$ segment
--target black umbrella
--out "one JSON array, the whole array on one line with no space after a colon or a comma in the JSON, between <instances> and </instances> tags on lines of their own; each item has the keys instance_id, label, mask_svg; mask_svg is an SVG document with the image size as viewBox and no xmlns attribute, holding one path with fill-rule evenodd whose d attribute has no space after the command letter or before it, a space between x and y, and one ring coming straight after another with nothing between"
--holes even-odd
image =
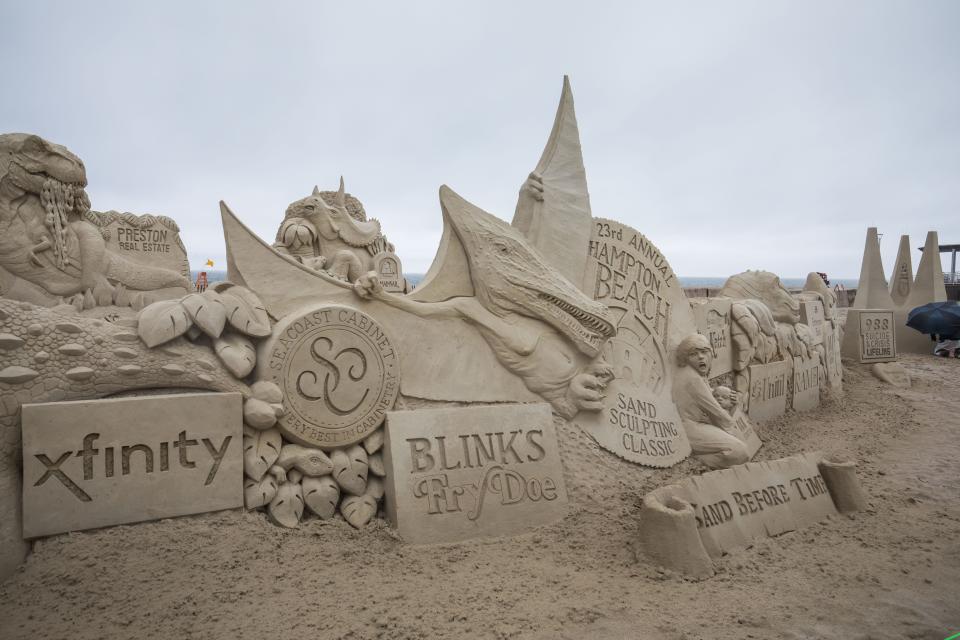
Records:
<instances>
[{"instance_id":1,"label":"black umbrella","mask_svg":"<svg viewBox=\"0 0 960 640\"><path fill-rule=\"evenodd\" d=\"M910 311L906 322L907 326L926 334L939 335L941 339L960 339L960 302L955 301L932 302L915 308Z\"/></svg>"}]
</instances>

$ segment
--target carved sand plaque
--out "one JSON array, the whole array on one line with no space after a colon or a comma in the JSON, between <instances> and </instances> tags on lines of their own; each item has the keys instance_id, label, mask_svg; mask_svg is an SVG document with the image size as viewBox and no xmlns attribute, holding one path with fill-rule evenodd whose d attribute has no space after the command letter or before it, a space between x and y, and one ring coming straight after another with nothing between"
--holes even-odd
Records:
<instances>
[{"instance_id":1,"label":"carved sand plaque","mask_svg":"<svg viewBox=\"0 0 960 640\"><path fill-rule=\"evenodd\" d=\"M800 357L795 357L793 369L793 395L792 406L795 411L808 411L820 405L820 369L819 358L804 359Z\"/></svg>"},{"instance_id":2,"label":"carved sand plaque","mask_svg":"<svg viewBox=\"0 0 960 640\"><path fill-rule=\"evenodd\" d=\"M258 360L258 378L274 381L283 391L287 411L278 421L278 426L288 438L301 444L329 449L359 442L381 425L388 410L392 408L399 391L399 373L398 356L393 343L382 326L365 313L347 306L327 305L292 313L279 321L274 328L271 338L263 343Z\"/></svg>"},{"instance_id":3,"label":"carved sand plaque","mask_svg":"<svg viewBox=\"0 0 960 640\"><path fill-rule=\"evenodd\" d=\"M825 367L826 379L831 389L836 390L842 389L842 363L841 352L840 329L831 322L826 329L824 343Z\"/></svg>"},{"instance_id":4,"label":"carved sand plaque","mask_svg":"<svg viewBox=\"0 0 960 640\"><path fill-rule=\"evenodd\" d=\"M731 343L730 315L732 300L724 298L691 299L691 305L697 326L697 331L708 338L713 352L713 360L708 377L713 378L729 372L733 370L733 355Z\"/></svg>"},{"instance_id":5,"label":"carved sand plaque","mask_svg":"<svg viewBox=\"0 0 960 640\"><path fill-rule=\"evenodd\" d=\"M138 263L169 269L189 278L191 274L186 250L179 234L179 228L175 221L165 216L141 215L110 211L101 213L89 212L87 220L97 225L105 239L105 243L108 250Z\"/></svg>"},{"instance_id":6,"label":"carved sand plaque","mask_svg":"<svg viewBox=\"0 0 960 640\"><path fill-rule=\"evenodd\" d=\"M755 421L761 421L770 419L783 414L786 409L787 385L787 377L791 372L791 362L787 361L773 362L775 363L751 365L749 369L749 393L748 416Z\"/></svg>"},{"instance_id":7,"label":"carved sand plaque","mask_svg":"<svg viewBox=\"0 0 960 640\"><path fill-rule=\"evenodd\" d=\"M395 253L385 251L373 256L373 262L374 268L378 274L380 283L386 291L394 293L403 293L405 290L405 280L399 258Z\"/></svg>"},{"instance_id":8,"label":"carved sand plaque","mask_svg":"<svg viewBox=\"0 0 960 640\"><path fill-rule=\"evenodd\" d=\"M737 407L732 417L734 422L734 433L746 446L749 457L752 458L762 445L762 441L757 434L754 426L742 409Z\"/></svg>"},{"instance_id":9,"label":"carved sand plaque","mask_svg":"<svg viewBox=\"0 0 960 640\"><path fill-rule=\"evenodd\" d=\"M749 463L688 478L679 484L682 490L679 494L693 506L702 543L710 557L718 557L728 552L748 547L757 539L777 535L812 524L828 516L838 513L818 466L821 454L807 453L777 460Z\"/></svg>"},{"instance_id":10,"label":"carved sand plaque","mask_svg":"<svg viewBox=\"0 0 960 640\"><path fill-rule=\"evenodd\" d=\"M823 305L821 301L806 300L800 302L801 322L805 324L810 328L813 339L812 344L817 345L823 343L825 328L825 317Z\"/></svg>"},{"instance_id":11,"label":"carved sand plaque","mask_svg":"<svg viewBox=\"0 0 960 640\"><path fill-rule=\"evenodd\" d=\"M885 310L860 310L858 314L858 321L857 326L852 328L859 330L859 359L861 363L884 362L896 360L897 356L896 343L893 321L893 312Z\"/></svg>"},{"instance_id":12,"label":"carved sand plaque","mask_svg":"<svg viewBox=\"0 0 960 640\"><path fill-rule=\"evenodd\" d=\"M691 447L674 403L648 389L621 379L616 379L608 385L606 393L609 399L604 410L600 412L580 412L576 422L604 448L629 461L655 467L669 467L690 455Z\"/></svg>"},{"instance_id":13,"label":"carved sand plaque","mask_svg":"<svg viewBox=\"0 0 960 640\"><path fill-rule=\"evenodd\" d=\"M23 405L23 536L29 538L65 532L243 506L242 410L240 393L188 394Z\"/></svg>"},{"instance_id":14,"label":"carved sand plaque","mask_svg":"<svg viewBox=\"0 0 960 640\"><path fill-rule=\"evenodd\" d=\"M386 476L386 505L388 517L407 543L453 542L478 537L514 535L561 519L567 511L567 496L550 405L539 403L526 405L505 405L388 412L384 447Z\"/></svg>"}]
</instances>

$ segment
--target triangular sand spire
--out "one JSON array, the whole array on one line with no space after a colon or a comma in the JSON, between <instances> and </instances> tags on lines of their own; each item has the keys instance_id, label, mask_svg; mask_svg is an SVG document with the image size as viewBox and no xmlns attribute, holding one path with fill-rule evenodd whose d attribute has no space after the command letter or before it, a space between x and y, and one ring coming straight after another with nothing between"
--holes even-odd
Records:
<instances>
[{"instance_id":1,"label":"triangular sand spire","mask_svg":"<svg viewBox=\"0 0 960 640\"><path fill-rule=\"evenodd\" d=\"M931 354L935 343L927 336L905 325L911 309L929 303L947 300L940 258L937 231L930 231L927 235L925 244L910 293L905 303L895 311L895 319L897 347L900 352Z\"/></svg>"},{"instance_id":2,"label":"triangular sand spire","mask_svg":"<svg viewBox=\"0 0 960 640\"><path fill-rule=\"evenodd\" d=\"M884 274L878 239L877 228L871 226L867 231L865 246L856 297L852 309L893 309L894 305L889 292Z\"/></svg>"},{"instance_id":3,"label":"triangular sand spire","mask_svg":"<svg viewBox=\"0 0 960 640\"><path fill-rule=\"evenodd\" d=\"M314 196L318 196L320 195L320 191L317 185L315 185L313 189L312 195Z\"/></svg>"},{"instance_id":4,"label":"triangular sand spire","mask_svg":"<svg viewBox=\"0 0 960 640\"><path fill-rule=\"evenodd\" d=\"M342 208L346 206L345 195L345 188L344 179L341 175L339 185L339 189L336 195L335 201L336 205Z\"/></svg>"},{"instance_id":5,"label":"triangular sand spire","mask_svg":"<svg viewBox=\"0 0 960 640\"><path fill-rule=\"evenodd\" d=\"M927 303L947 300L946 291L939 252L938 235L937 231L929 231L927 235L926 240L911 292L907 302L908 308L913 308Z\"/></svg>"},{"instance_id":6,"label":"triangular sand spire","mask_svg":"<svg viewBox=\"0 0 960 640\"><path fill-rule=\"evenodd\" d=\"M892 300L897 307L903 305L909 297L912 289L913 279L913 271L909 235L902 235L896 259L889 283L889 289Z\"/></svg>"},{"instance_id":7,"label":"triangular sand spire","mask_svg":"<svg viewBox=\"0 0 960 640\"><path fill-rule=\"evenodd\" d=\"M592 217L572 93L568 77L564 76L562 92L552 131L534 172L543 180L543 200L539 201L522 192L520 197L512 224L521 231L546 260L574 284L581 286L586 265L587 253L591 233Z\"/></svg>"}]
</instances>

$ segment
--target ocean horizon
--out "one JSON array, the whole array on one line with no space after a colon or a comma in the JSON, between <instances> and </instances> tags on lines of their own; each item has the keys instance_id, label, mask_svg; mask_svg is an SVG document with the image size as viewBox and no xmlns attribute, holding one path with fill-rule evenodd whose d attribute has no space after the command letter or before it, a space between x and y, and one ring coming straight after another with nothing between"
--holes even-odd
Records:
<instances>
[{"instance_id":1,"label":"ocean horizon","mask_svg":"<svg viewBox=\"0 0 960 640\"><path fill-rule=\"evenodd\" d=\"M678 278L683 288L721 288L729 276L720 277L698 276L679 276ZM781 277L781 281L788 289L802 288L807 277ZM856 289L858 282L858 278L831 278L830 286L841 284L847 289ZM223 270L206 270L209 283L227 280L227 273ZM420 283L425 274L419 273L408 273L404 275L413 286ZM195 281L201 270L191 270L191 277Z\"/></svg>"}]
</instances>

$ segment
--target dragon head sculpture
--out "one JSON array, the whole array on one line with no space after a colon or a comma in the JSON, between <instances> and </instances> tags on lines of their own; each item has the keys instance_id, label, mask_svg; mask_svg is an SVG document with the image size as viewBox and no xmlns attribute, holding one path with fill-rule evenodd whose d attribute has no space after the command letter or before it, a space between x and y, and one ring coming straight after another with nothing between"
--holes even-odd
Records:
<instances>
[{"instance_id":1,"label":"dragon head sculpture","mask_svg":"<svg viewBox=\"0 0 960 640\"><path fill-rule=\"evenodd\" d=\"M277 234L277 242L286 244L291 235L304 236L302 228L308 226L314 230L318 236L329 241L340 239L348 245L357 248L364 248L372 244L381 237L381 227L378 220L359 221L350 216L346 207L346 199L343 180L341 177L339 190L333 206L327 204L316 187L310 196L294 202L287 208L284 221Z\"/></svg>"},{"instance_id":2,"label":"dragon head sculpture","mask_svg":"<svg viewBox=\"0 0 960 640\"><path fill-rule=\"evenodd\" d=\"M546 262L517 229L471 204L444 185L439 191L443 215L451 225L464 248L476 296L486 309L499 316L516 313L547 322L565 336L583 353L590 357L596 357L607 339L616 333L606 306L589 298Z\"/></svg>"}]
</instances>

